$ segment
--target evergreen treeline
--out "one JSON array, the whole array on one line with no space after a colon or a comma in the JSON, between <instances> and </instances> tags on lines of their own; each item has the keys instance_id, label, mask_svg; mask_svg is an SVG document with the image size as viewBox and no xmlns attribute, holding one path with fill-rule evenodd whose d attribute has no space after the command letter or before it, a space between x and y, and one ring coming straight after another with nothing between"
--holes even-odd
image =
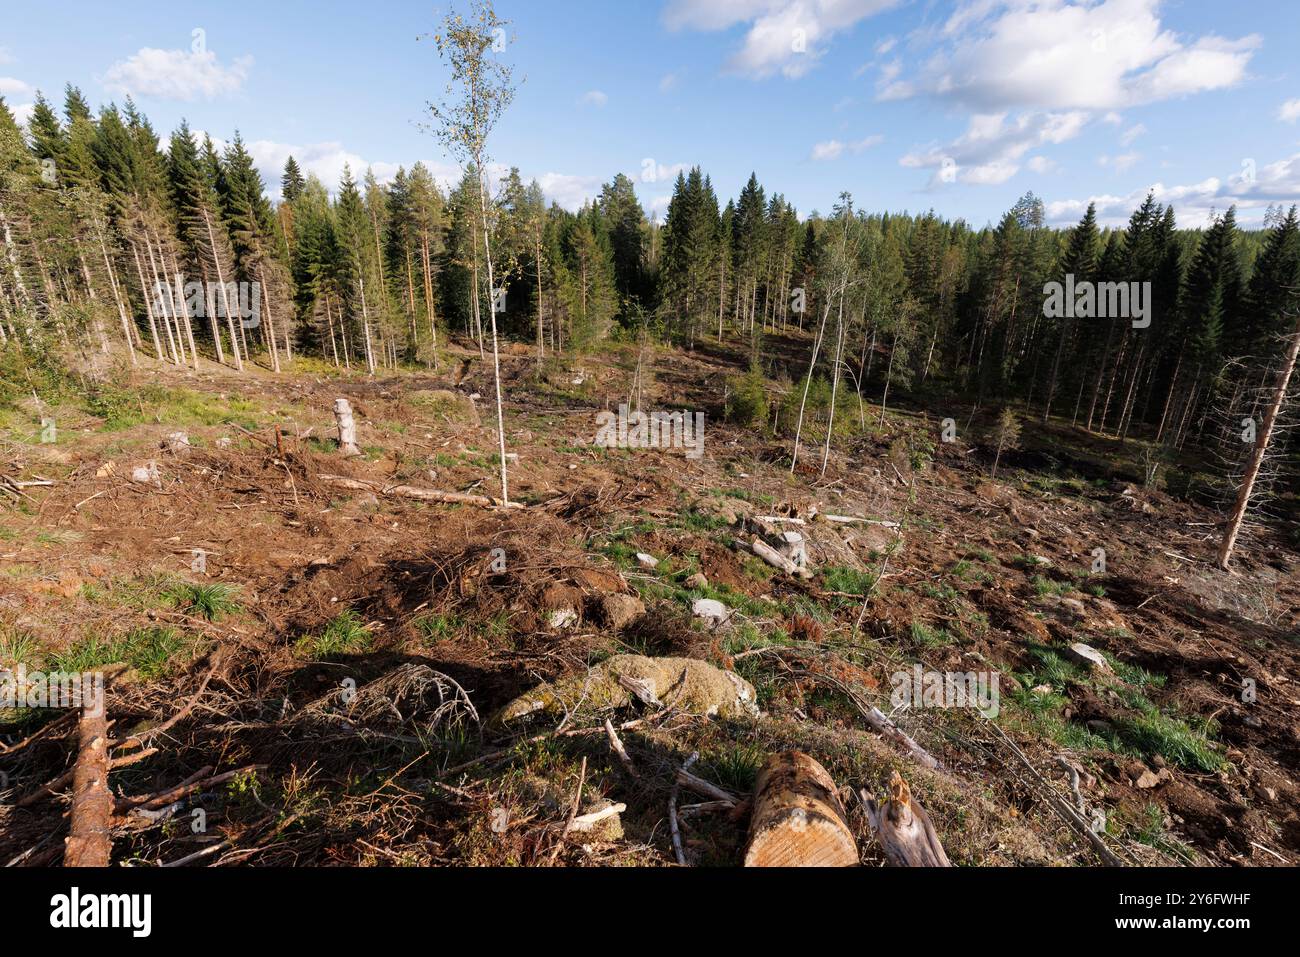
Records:
<instances>
[{"instance_id":1,"label":"evergreen treeline","mask_svg":"<svg viewBox=\"0 0 1300 957\"><path fill-rule=\"evenodd\" d=\"M751 177L738 197L723 204L701 169L679 174L664 224L649 221L627 176L619 174L576 214L546 203L540 187L511 171L488 210L498 290L487 289L477 175L473 169L446 195L423 164L400 170L387 185L348 169L334 198L290 157L273 202L238 134L223 152L182 124L165 144L131 101L93 113L80 92L69 85L60 113L42 96L24 132L0 99L0 341L106 352L114 341L171 363L197 365L201 356L238 367L255 360L275 369L299 352L370 372L410 362L436 363L439 337L451 331L482 343L490 295L504 334L533 344L539 354L584 347L624 330L655 333L689 347L706 335L743 344L761 361L763 335L799 327L813 333L817 376L887 403L891 389L933 389L980 404L1011 403L1117 437L1138 428L1175 448L1191 440L1217 449L1238 465L1248 449L1232 432L1240 418L1257 415L1296 306L1300 234L1296 211L1270 210L1264 231L1244 232L1230 208L1203 231L1179 230L1173 210L1148 197L1122 230L1102 230L1093 209L1070 231L1047 228L1042 203L1029 193L995 225L979 229L934 215L866 214L845 193L830 215L799 218L793 206ZM1044 285L1070 275L1078 282L1151 282L1152 325L1136 330L1128 319L1049 318L1044 309ZM261 321L249 325L228 298L234 283L258 284ZM203 282L208 306L199 309L177 289L161 298L153 291L178 276Z\"/></svg>"}]
</instances>

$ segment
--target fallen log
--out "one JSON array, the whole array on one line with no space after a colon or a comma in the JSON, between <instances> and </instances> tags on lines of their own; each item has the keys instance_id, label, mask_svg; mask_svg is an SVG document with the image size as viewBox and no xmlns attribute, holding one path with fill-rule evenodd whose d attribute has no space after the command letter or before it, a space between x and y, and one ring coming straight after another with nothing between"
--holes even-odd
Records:
<instances>
[{"instance_id":1,"label":"fallen log","mask_svg":"<svg viewBox=\"0 0 1300 957\"><path fill-rule=\"evenodd\" d=\"M861 791L869 822L891 865L903 867L952 867L928 815L922 806L912 798L909 787L898 772L894 770L890 782L891 799L880 806L865 791Z\"/></svg>"},{"instance_id":2,"label":"fallen log","mask_svg":"<svg viewBox=\"0 0 1300 957\"><path fill-rule=\"evenodd\" d=\"M317 478L324 483L348 490L371 492L379 495L400 497L449 504L463 504L487 508L526 509L526 504L515 502L507 502L494 497L464 493L445 492L403 485L389 485L332 475L320 474Z\"/></svg>"},{"instance_id":3,"label":"fallen log","mask_svg":"<svg viewBox=\"0 0 1300 957\"><path fill-rule=\"evenodd\" d=\"M856 841L847 823L847 815L838 797L834 782L824 768L806 753L791 751L772 755L759 774L755 790L748 842L744 863L746 867L832 867L853 866L859 863Z\"/></svg>"},{"instance_id":4,"label":"fallen log","mask_svg":"<svg viewBox=\"0 0 1300 957\"><path fill-rule=\"evenodd\" d=\"M807 580L813 577L812 572L806 568L800 567L792 560L782 555L761 540L756 538L749 548L756 556L776 568L796 578Z\"/></svg>"},{"instance_id":5,"label":"fallen log","mask_svg":"<svg viewBox=\"0 0 1300 957\"><path fill-rule=\"evenodd\" d=\"M64 865L68 867L108 867L111 855L110 829L114 803L108 784L109 761L108 752L108 733L105 710L101 701L94 707L83 709L79 724L79 753L74 771L70 831L65 841Z\"/></svg>"},{"instance_id":6,"label":"fallen log","mask_svg":"<svg viewBox=\"0 0 1300 957\"><path fill-rule=\"evenodd\" d=\"M846 516L823 513L820 517L828 522L838 524L859 524L872 525L890 529L897 529L901 527L900 523L893 521L875 520L854 516Z\"/></svg>"}]
</instances>

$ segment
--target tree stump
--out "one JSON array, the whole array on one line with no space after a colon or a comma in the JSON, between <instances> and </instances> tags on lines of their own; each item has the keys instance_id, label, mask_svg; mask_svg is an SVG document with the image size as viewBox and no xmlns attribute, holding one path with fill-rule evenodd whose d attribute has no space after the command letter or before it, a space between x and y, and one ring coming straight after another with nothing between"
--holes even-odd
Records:
<instances>
[{"instance_id":1,"label":"tree stump","mask_svg":"<svg viewBox=\"0 0 1300 957\"><path fill-rule=\"evenodd\" d=\"M806 753L791 751L772 755L759 774L754 794L749 841L744 861L745 867L840 867L858 865L859 857L855 839L847 823L847 814L837 795L835 783L824 768Z\"/></svg>"},{"instance_id":2,"label":"tree stump","mask_svg":"<svg viewBox=\"0 0 1300 957\"><path fill-rule=\"evenodd\" d=\"M909 787L896 770L891 776L890 785L891 798L881 806L864 794L868 818L890 863L894 866L919 867L951 867L936 831L923 807L912 798Z\"/></svg>"},{"instance_id":3,"label":"tree stump","mask_svg":"<svg viewBox=\"0 0 1300 957\"><path fill-rule=\"evenodd\" d=\"M338 431L339 450L346 456L353 456L361 454L356 441L356 427L352 408L347 398L338 398L335 403L334 410Z\"/></svg>"}]
</instances>

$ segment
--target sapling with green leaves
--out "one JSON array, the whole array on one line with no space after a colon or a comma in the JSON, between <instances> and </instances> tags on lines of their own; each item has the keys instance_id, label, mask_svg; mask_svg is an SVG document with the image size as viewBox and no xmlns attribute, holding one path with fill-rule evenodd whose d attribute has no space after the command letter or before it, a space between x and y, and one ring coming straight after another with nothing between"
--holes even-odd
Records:
<instances>
[{"instance_id":1,"label":"sapling with green leaves","mask_svg":"<svg viewBox=\"0 0 1300 957\"><path fill-rule=\"evenodd\" d=\"M487 143L492 130L514 97L512 68L494 56L507 46L506 29L509 23L497 17L489 0L471 0L469 19L453 11L445 17L441 29L433 38L441 57L446 61L452 74L442 102L427 104L432 120L428 127L452 155L474 169L477 180L488 284L500 462L501 499L509 502L502 401L502 391L496 318L497 300L492 255L486 164L488 160Z\"/></svg>"},{"instance_id":2,"label":"sapling with green leaves","mask_svg":"<svg viewBox=\"0 0 1300 957\"><path fill-rule=\"evenodd\" d=\"M995 458L992 469L991 477L995 479L1001 457L1005 451L1013 450L1019 447L1020 435L1020 424L1015 412L1007 407L999 416L992 435L996 445Z\"/></svg>"}]
</instances>

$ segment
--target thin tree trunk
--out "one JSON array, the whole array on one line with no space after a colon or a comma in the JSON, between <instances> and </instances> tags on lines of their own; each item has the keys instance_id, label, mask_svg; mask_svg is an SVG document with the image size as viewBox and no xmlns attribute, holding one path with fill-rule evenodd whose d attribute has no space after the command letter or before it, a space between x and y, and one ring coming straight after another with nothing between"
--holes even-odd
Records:
<instances>
[{"instance_id":1,"label":"thin tree trunk","mask_svg":"<svg viewBox=\"0 0 1300 957\"><path fill-rule=\"evenodd\" d=\"M503 400L500 368L495 305L496 304L494 276L490 242L490 231L487 213L485 174L482 168L481 156L475 156L475 162L479 180L480 209L482 216L483 233L489 290L489 302L494 374L496 393L496 406L500 459L501 491L501 500L509 506L509 497L503 415Z\"/></svg>"},{"instance_id":2,"label":"thin tree trunk","mask_svg":"<svg viewBox=\"0 0 1300 957\"><path fill-rule=\"evenodd\" d=\"M148 291L148 284L144 275L137 245L132 241L131 246L144 301L152 339L157 359L162 362L163 358L156 318L153 308L153 300Z\"/></svg>"},{"instance_id":3,"label":"thin tree trunk","mask_svg":"<svg viewBox=\"0 0 1300 957\"><path fill-rule=\"evenodd\" d=\"M1280 413L1285 403L1289 386L1300 352L1300 323L1291 336L1291 342L1279 373L1272 400L1261 427L1258 431L1255 448L1240 487L1235 508L1230 518L1218 555L1218 565L1226 570L1229 566L1252 495Z\"/></svg>"},{"instance_id":4,"label":"thin tree trunk","mask_svg":"<svg viewBox=\"0 0 1300 957\"><path fill-rule=\"evenodd\" d=\"M202 212L204 222L208 235L214 268L217 274L217 280L221 293L223 306L226 316L235 366L238 371L243 371L243 360L231 310L229 304L223 269L220 260L220 255L215 242L215 235L212 225L210 214L205 208Z\"/></svg>"}]
</instances>

